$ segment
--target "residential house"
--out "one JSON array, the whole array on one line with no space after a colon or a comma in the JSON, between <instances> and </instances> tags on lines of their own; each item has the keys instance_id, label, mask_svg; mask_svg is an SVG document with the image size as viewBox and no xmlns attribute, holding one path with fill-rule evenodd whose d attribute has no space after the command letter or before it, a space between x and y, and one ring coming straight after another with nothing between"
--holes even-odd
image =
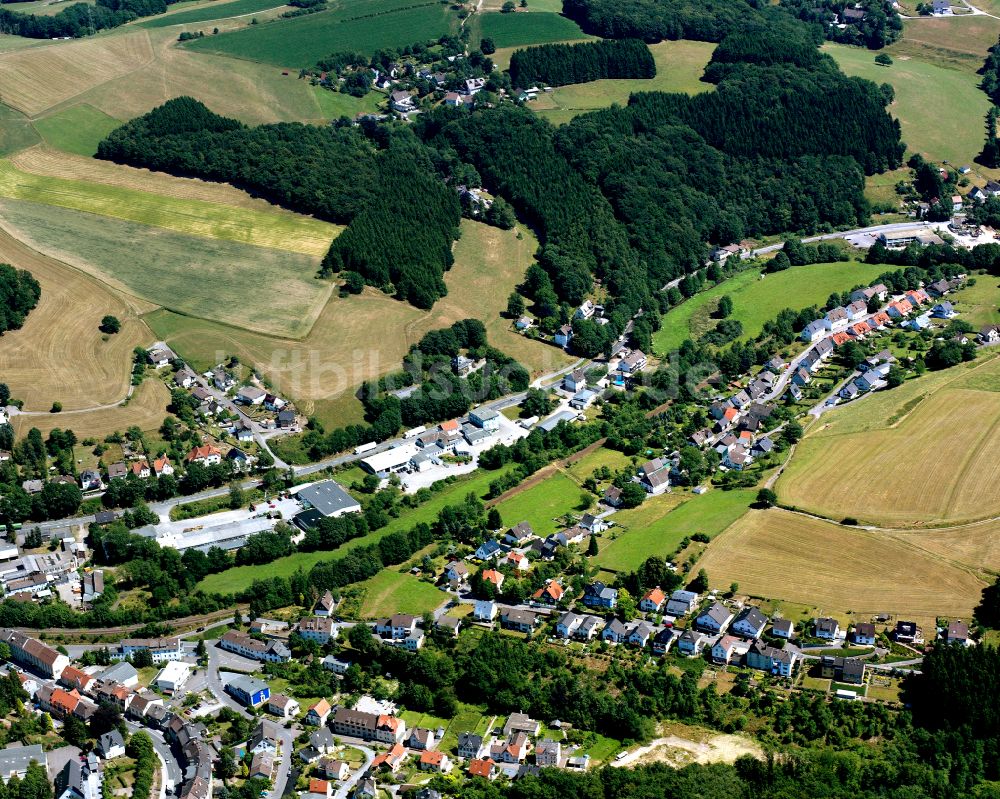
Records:
<instances>
[{"instance_id":1,"label":"residential house","mask_svg":"<svg viewBox=\"0 0 1000 799\"><path fill-rule=\"evenodd\" d=\"M746 665L751 668L761 670L776 676L790 677L799 658L798 652L788 649L772 647L758 640L752 643L746 655Z\"/></svg>"},{"instance_id":2,"label":"residential house","mask_svg":"<svg viewBox=\"0 0 1000 799\"><path fill-rule=\"evenodd\" d=\"M859 645L872 646L876 644L876 629L874 624L869 622L862 622L854 625L851 635L852 642Z\"/></svg>"},{"instance_id":3,"label":"residential house","mask_svg":"<svg viewBox=\"0 0 1000 799\"><path fill-rule=\"evenodd\" d=\"M274 694L269 697L265 709L270 713L286 720L295 718L298 714L300 709L299 703L294 699L282 694Z\"/></svg>"},{"instance_id":4,"label":"residential house","mask_svg":"<svg viewBox=\"0 0 1000 799\"><path fill-rule=\"evenodd\" d=\"M219 639L219 648L256 660L266 662L287 662L291 657L290 649L282 642L274 640L266 642L255 639L243 632L236 630L229 630Z\"/></svg>"},{"instance_id":5,"label":"residential house","mask_svg":"<svg viewBox=\"0 0 1000 799\"><path fill-rule=\"evenodd\" d=\"M651 646L654 653L660 655L665 654L670 648L675 638L675 632L669 627L663 627L657 631L653 637Z\"/></svg>"},{"instance_id":6,"label":"residential house","mask_svg":"<svg viewBox=\"0 0 1000 799\"><path fill-rule=\"evenodd\" d=\"M125 755L125 742L121 734L116 728L101 735L98 739L96 749L102 758L108 760Z\"/></svg>"},{"instance_id":7,"label":"residential house","mask_svg":"<svg viewBox=\"0 0 1000 799\"><path fill-rule=\"evenodd\" d=\"M484 758L486 759L475 758L470 761L467 770L468 774L473 777L480 777L489 780L495 779L499 771L495 762L492 758Z\"/></svg>"},{"instance_id":8,"label":"residential house","mask_svg":"<svg viewBox=\"0 0 1000 799\"><path fill-rule=\"evenodd\" d=\"M488 600L477 600L474 605L473 616L477 621L492 622L496 617L498 613L498 606L494 601Z\"/></svg>"},{"instance_id":9,"label":"residential house","mask_svg":"<svg viewBox=\"0 0 1000 799\"><path fill-rule=\"evenodd\" d=\"M209 444L195 447L188 453L186 460L188 464L197 463L206 466L220 464L222 460L222 451L213 445Z\"/></svg>"},{"instance_id":10,"label":"residential house","mask_svg":"<svg viewBox=\"0 0 1000 799\"><path fill-rule=\"evenodd\" d=\"M794 623L789 619L777 618L772 621L772 635L779 638L790 639L794 636Z\"/></svg>"},{"instance_id":11,"label":"residential house","mask_svg":"<svg viewBox=\"0 0 1000 799\"><path fill-rule=\"evenodd\" d=\"M554 336L553 340L556 345L564 349L568 349L573 337L573 330L571 324L565 324L559 328Z\"/></svg>"},{"instance_id":12,"label":"residential house","mask_svg":"<svg viewBox=\"0 0 1000 799\"><path fill-rule=\"evenodd\" d=\"M730 630L737 634L746 638L754 639L759 638L767 624L767 618L757 607L749 606L739 613L730 626Z\"/></svg>"},{"instance_id":13,"label":"residential house","mask_svg":"<svg viewBox=\"0 0 1000 799\"><path fill-rule=\"evenodd\" d=\"M611 588L600 581L596 581L585 588L583 598L583 603L589 607L608 609L614 609L617 604L617 598L618 594L617 590Z\"/></svg>"},{"instance_id":14,"label":"residential house","mask_svg":"<svg viewBox=\"0 0 1000 799\"><path fill-rule=\"evenodd\" d=\"M535 764L541 767L559 767L561 763L561 746L560 742L547 738L538 743L535 750Z\"/></svg>"},{"instance_id":15,"label":"residential house","mask_svg":"<svg viewBox=\"0 0 1000 799\"><path fill-rule=\"evenodd\" d=\"M815 619L814 624L814 632L816 637L828 640L834 640L840 636L840 631L839 624L835 619L827 617L820 617Z\"/></svg>"},{"instance_id":16,"label":"residential house","mask_svg":"<svg viewBox=\"0 0 1000 799\"><path fill-rule=\"evenodd\" d=\"M402 764L406 755L406 751L400 742L396 742L391 745L388 751L376 755L370 768L374 771L379 770L386 770L394 773Z\"/></svg>"},{"instance_id":17,"label":"residential house","mask_svg":"<svg viewBox=\"0 0 1000 799\"><path fill-rule=\"evenodd\" d=\"M644 648L647 644L653 635L654 631L650 625L643 621L639 621L630 626L626 640L629 645L639 648Z\"/></svg>"},{"instance_id":18,"label":"residential house","mask_svg":"<svg viewBox=\"0 0 1000 799\"><path fill-rule=\"evenodd\" d=\"M480 575L484 583L488 582L495 586L498 591L500 590L505 579L505 575L494 569L487 569L482 571Z\"/></svg>"},{"instance_id":19,"label":"residential house","mask_svg":"<svg viewBox=\"0 0 1000 799\"><path fill-rule=\"evenodd\" d=\"M631 352L619 361L618 371L624 374L635 374L641 371L647 365L647 357L642 351L637 349Z\"/></svg>"},{"instance_id":20,"label":"residential house","mask_svg":"<svg viewBox=\"0 0 1000 799\"><path fill-rule=\"evenodd\" d=\"M338 636L338 630L331 618L327 617L312 616L301 619L297 626L296 631L303 639L317 642L322 646Z\"/></svg>"},{"instance_id":21,"label":"residential house","mask_svg":"<svg viewBox=\"0 0 1000 799\"><path fill-rule=\"evenodd\" d=\"M414 102L414 95L409 91L397 90L390 93L390 105L392 109L400 113L405 114L416 110L416 106Z\"/></svg>"},{"instance_id":22,"label":"residential house","mask_svg":"<svg viewBox=\"0 0 1000 799\"><path fill-rule=\"evenodd\" d=\"M945 641L950 644L956 644L967 645L969 640L969 629L967 624L960 620L953 620L949 622L944 634Z\"/></svg>"},{"instance_id":23,"label":"residential house","mask_svg":"<svg viewBox=\"0 0 1000 799\"><path fill-rule=\"evenodd\" d=\"M587 387L586 379L586 375L583 369L576 369L563 377L562 383L562 387L567 391L574 394Z\"/></svg>"},{"instance_id":24,"label":"residential house","mask_svg":"<svg viewBox=\"0 0 1000 799\"><path fill-rule=\"evenodd\" d=\"M333 709L330 704L324 697L308 708L304 718L306 723L314 726L321 727L325 726L328 718Z\"/></svg>"},{"instance_id":25,"label":"residential house","mask_svg":"<svg viewBox=\"0 0 1000 799\"><path fill-rule=\"evenodd\" d=\"M733 613L724 605L719 602L715 601L704 611L697 616L694 622L694 626L700 630L712 634L717 634L725 631L733 618Z\"/></svg>"},{"instance_id":26,"label":"residential house","mask_svg":"<svg viewBox=\"0 0 1000 799\"><path fill-rule=\"evenodd\" d=\"M420 756L418 764L420 770L438 773L447 773L452 767L451 761L445 753L440 751L423 751Z\"/></svg>"},{"instance_id":27,"label":"residential house","mask_svg":"<svg viewBox=\"0 0 1000 799\"><path fill-rule=\"evenodd\" d=\"M419 727L415 727L411 729L406 741L406 746L411 749L420 750L428 750L433 749L436 741L435 732L429 729Z\"/></svg>"},{"instance_id":28,"label":"residential house","mask_svg":"<svg viewBox=\"0 0 1000 799\"><path fill-rule=\"evenodd\" d=\"M464 584L468 581L470 574L470 570L464 561L451 561L445 569L444 574L447 581L453 585L459 586Z\"/></svg>"},{"instance_id":29,"label":"residential house","mask_svg":"<svg viewBox=\"0 0 1000 799\"><path fill-rule=\"evenodd\" d=\"M473 760L479 758L483 752L484 741L482 736L474 733L467 732L459 733L458 740L457 753L459 757L468 760Z\"/></svg>"},{"instance_id":30,"label":"residential house","mask_svg":"<svg viewBox=\"0 0 1000 799\"><path fill-rule=\"evenodd\" d=\"M699 595L694 592L682 589L678 589L673 592L666 606L666 613L676 617L681 616L685 616L694 610L699 601Z\"/></svg>"},{"instance_id":31,"label":"residential house","mask_svg":"<svg viewBox=\"0 0 1000 799\"><path fill-rule=\"evenodd\" d=\"M551 606L558 604L562 599L565 592L563 587L556 580L551 580L542 588L537 590L532 597L538 603Z\"/></svg>"},{"instance_id":32,"label":"residential house","mask_svg":"<svg viewBox=\"0 0 1000 799\"><path fill-rule=\"evenodd\" d=\"M503 552L502 548L498 542L492 539L485 542L478 547L474 553L474 557L482 561L487 561L497 556Z\"/></svg>"},{"instance_id":33,"label":"residential house","mask_svg":"<svg viewBox=\"0 0 1000 799\"><path fill-rule=\"evenodd\" d=\"M503 628L525 633L531 633L534 629L537 623L537 614L531 611L517 609L515 608L505 608L501 614L501 625Z\"/></svg>"},{"instance_id":34,"label":"residential house","mask_svg":"<svg viewBox=\"0 0 1000 799\"><path fill-rule=\"evenodd\" d=\"M700 654L706 643L706 637L702 634L690 628L681 633L677 640L677 648L679 652L686 655L693 656Z\"/></svg>"},{"instance_id":35,"label":"residential house","mask_svg":"<svg viewBox=\"0 0 1000 799\"><path fill-rule=\"evenodd\" d=\"M522 521L508 531L504 537L504 542L513 545L524 545L536 536L530 523L526 521Z\"/></svg>"},{"instance_id":36,"label":"residential house","mask_svg":"<svg viewBox=\"0 0 1000 799\"><path fill-rule=\"evenodd\" d=\"M646 593L640 601L639 608L642 612L653 613L660 612L666 600L666 595L658 586L646 592Z\"/></svg>"},{"instance_id":37,"label":"residential house","mask_svg":"<svg viewBox=\"0 0 1000 799\"><path fill-rule=\"evenodd\" d=\"M950 319L956 316L956 313L952 304L950 301L943 301L933 306L930 313L932 317L940 319Z\"/></svg>"},{"instance_id":38,"label":"residential house","mask_svg":"<svg viewBox=\"0 0 1000 799\"><path fill-rule=\"evenodd\" d=\"M262 720L255 727L247 743L247 750L253 753L267 752L273 754L277 752L280 740L280 731L276 724L266 720Z\"/></svg>"},{"instance_id":39,"label":"residential house","mask_svg":"<svg viewBox=\"0 0 1000 799\"><path fill-rule=\"evenodd\" d=\"M313 607L313 614L318 617L326 618L332 616L333 612L336 608L338 603L334 598L331 591L327 590L320 598Z\"/></svg>"},{"instance_id":40,"label":"residential house","mask_svg":"<svg viewBox=\"0 0 1000 799\"><path fill-rule=\"evenodd\" d=\"M711 657L713 662L720 665L728 665L731 661L738 647L741 643L740 639L732 635L723 635L719 639L713 646L711 650Z\"/></svg>"},{"instance_id":41,"label":"residential house","mask_svg":"<svg viewBox=\"0 0 1000 799\"><path fill-rule=\"evenodd\" d=\"M863 684L865 672L865 661L855 658L848 658L837 656L823 655L820 661L820 674L824 678L852 684Z\"/></svg>"}]
</instances>

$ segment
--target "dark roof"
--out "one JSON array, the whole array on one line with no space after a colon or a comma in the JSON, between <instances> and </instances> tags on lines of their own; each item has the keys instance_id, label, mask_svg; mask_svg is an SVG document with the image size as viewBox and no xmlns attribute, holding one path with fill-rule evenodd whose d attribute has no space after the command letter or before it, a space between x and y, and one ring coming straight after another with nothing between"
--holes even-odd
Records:
<instances>
[{"instance_id":1,"label":"dark roof","mask_svg":"<svg viewBox=\"0 0 1000 799\"><path fill-rule=\"evenodd\" d=\"M334 480L327 480L305 487L298 491L297 495L300 500L304 501L327 516L344 511L349 508L355 508L360 504L339 485Z\"/></svg>"}]
</instances>

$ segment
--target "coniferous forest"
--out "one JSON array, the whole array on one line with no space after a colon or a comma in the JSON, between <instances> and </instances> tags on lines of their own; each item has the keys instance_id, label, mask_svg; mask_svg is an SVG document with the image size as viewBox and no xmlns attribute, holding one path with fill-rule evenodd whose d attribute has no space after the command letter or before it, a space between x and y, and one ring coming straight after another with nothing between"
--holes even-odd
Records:
<instances>
[{"instance_id":1,"label":"coniferous forest","mask_svg":"<svg viewBox=\"0 0 1000 799\"><path fill-rule=\"evenodd\" d=\"M40 285L28 270L18 270L9 264L0 264L0 334L9 330L21 328L29 312L36 307L41 294Z\"/></svg>"},{"instance_id":2,"label":"coniferous forest","mask_svg":"<svg viewBox=\"0 0 1000 799\"><path fill-rule=\"evenodd\" d=\"M555 86L587 82L602 79L622 79L626 78L647 79L655 77L656 67L652 54L645 43L636 39L606 40L573 45L563 44L549 44L515 51L511 57L509 71L513 85L526 87L541 83Z\"/></svg>"}]
</instances>

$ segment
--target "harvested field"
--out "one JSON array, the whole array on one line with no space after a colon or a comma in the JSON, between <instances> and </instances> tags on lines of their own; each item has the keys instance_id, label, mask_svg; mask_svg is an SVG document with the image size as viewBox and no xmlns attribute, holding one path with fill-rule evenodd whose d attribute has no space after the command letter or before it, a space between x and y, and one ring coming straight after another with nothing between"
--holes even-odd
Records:
<instances>
[{"instance_id":1,"label":"harvested field","mask_svg":"<svg viewBox=\"0 0 1000 799\"><path fill-rule=\"evenodd\" d=\"M203 236L321 257L341 227L305 216L237 208L191 199L184 199L83 181L36 175L18 170L10 161L0 161L0 196L92 213L197 236Z\"/></svg>"},{"instance_id":2,"label":"harvested field","mask_svg":"<svg viewBox=\"0 0 1000 799\"><path fill-rule=\"evenodd\" d=\"M0 104L0 155L8 155L37 144L40 140L38 134L27 117L10 107Z\"/></svg>"},{"instance_id":3,"label":"harvested field","mask_svg":"<svg viewBox=\"0 0 1000 799\"><path fill-rule=\"evenodd\" d=\"M823 416L830 420L799 443L795 454L776 486L782 502L835 519L849 516L885 526L941 526L1000 515L1000 494L994 488L995 460L993 454L1000 441L1000 406L995 391L979 389L978 384L1000 384L1000 360L993 358L970 367L962 366L910 382L898 389Z\"/></svg>"},{"instance_id":4,"label":"harvested field","mask_svg":"<svg viewBox=\"0 0 1000 799\"><path fill-rule=\"evenodd\" d=\"M37 427L45 436L52 428L72 429L78 438L101 437L115 431L123 431L129 427L136 426L145 431L156 430L168 414L167 407L170 401L170 393L162 380L146 379L135 391L128 404L92 410L66 411L57 414L45 413L38 415L13 417L12 423L18 437L25 435L30 428ZM53 388L51 396L58 399L63 395L57 388Z\"/></svg>"},{"instance_id":5,"label":"harvested field","mask_svg":"<svg viewBox=\"0 0 1000 799\"><path fill-rule=\"evenodd\" d=\"M893 58L916 57L933 64L975 74L982 66L989 48L996 44L1000 30L1000 20L983 15L972 17L926 17L904 21L903 37L887 49Z\"/></svg>"},{"instance_id":6,"label":"harvested field","mask_svg":"<svg viewBox=\"0 0 1000 799\"><path fill-rule=\"evenodd\" d=\"M1000 574L1000 520L991 520L953 528L922 530L898 530L882 532L908 545L919 548L942 558L968 567L975 570L986 570Z\"/></svg>"},{"instance_id":7,"label":"harvested field","mask_svg":"<svg viewBox=\"0 0 1000 799\"><path fill-rule=\"evenodd\" d=\"M429 330L443 327L462 318L475 317L486 321L491 343L515 357L536 373L550 372L570 362L559 349L515 335L499 315L511 290L523 277L537 244L528 231L522 231L523 239L518 239L515 231L503 231L463 219L462 236L455 246L456 263L444 277L450 293L426 313L369 288L361 295L344 298L332 297L307 336L300 341L274 339L160 310L146 317L153 330L198 367L208 366L218 351L234 354L261 369L279 391L295 398L307 413L339 406L329 401L351 394L364 381L397 368L408 348ZM325 417L324 422L337 423L337 417ZM315 407L311 400L327 400Z\"/></svg>"},{"instance_id":8,"label":"harvested field","mask_svg":"<svg viewBox=\"0 0 1000 799\"><path fill-rule=\"evenodd\" d=\"M124 397L128 388L132 351L135 346L148 346L153 340L153 335L137 315L148 308L144 303L125 300L85 274L31 249L0 230L0 260L30 270L42 287L41 303L29 315L22 330L7 332L0 340L0 373L15 397L24 400L26 410L47 410L53 400L60 400L66 410L85 408L118 401ZM104 340L98 328L104 314L115 314L123 323L121 332ZM105 432L121 427L113 423Z\"/></svg>"},{"instance_id":9,"label":"harvested field","mask_svg":"<svg viewBox=\"0 0 1000 799\"><path fill-rule=\"evenodd\" d=\"M154 52L148 35L145 31L132 31L116 35L51 44L44 46L0 53L0 95L5 103L31 116L38 114L89 89L113 79L122 77L150 63L154 58Z\"/></svg>"},{"instance_id":10,"label":"harvested field","mask_svg":"<svg viewBox=\"0 0 1000 799\"><path fill-rule=\"evenodd\" d=\"M284 6L281 0L233 0L229 2L212 2L205 5L156 16L138 23L136 27L149 28L158 28L176 25L195 25L199 23L253 14Z\"/></svg>"},{"instance_id":11,"label":"harvested field","mask_svg":"<svg viewBox=\"0 0 1000 799\"><path fill-rule=\"evenodd\" d=\"M38 250L77 267L115 288L186 315L204 318L274 336L304 336L322 310L332 290L333 282L315 279L319 258L228 241L190 236L142 224L106 218L78 211L21 201L0 199L4 222L23 241Z\"/></svg>"},{"instance_id":12,"label":"harvested field","mask_svg":"<svg viewBox=\"0 0 1000 799\"><path fill-rule=\"evenodd\" d=\"M737 581L741 593L816 605L828 612L849 610L856 614L887 613L928 617L949 615L968 618L986 584L967 569L910 546L882 532L859 530L778 509L766 511L752 510L712 542L696 567L706 569L713 587L721 588ZM878 579L873 579L873 564L877 564Z\"/></svg>"}]
</instances>

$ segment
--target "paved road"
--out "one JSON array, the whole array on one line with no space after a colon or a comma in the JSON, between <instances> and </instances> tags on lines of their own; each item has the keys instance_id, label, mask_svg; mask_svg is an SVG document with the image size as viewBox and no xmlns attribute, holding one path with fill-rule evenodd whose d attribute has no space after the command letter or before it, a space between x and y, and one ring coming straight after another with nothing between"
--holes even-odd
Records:
<instances>
[{"instance_id":1,"label":"paved road","mask_svg":"<svg viewBox=\"0 0 1000 799\"><path fill-rule=\"evenodd\" d=\"M363 766L353 772L350 776L333 795L334 799L346 799L357 784L367 772L375 756L375 752L370 748L359 741L357 742L353 739L347 739L352 747L361 751L365 757L365 761Z\"/></svg>"},{"instance_id":2,"label":"paved road","mask_svg":"<svg viewBox=\"0 0 1000 799\"><path fill-rule=\"evenodd\" d=\"M161 782L161 798L173 793L183 780L183 773L179 766L177 757L172 751L160 732L143 726L134 722L126 720L126 724L131 732L143 731L148 734L152 742L163 769L164 778Z\"/></svg>"}]
</instances>

